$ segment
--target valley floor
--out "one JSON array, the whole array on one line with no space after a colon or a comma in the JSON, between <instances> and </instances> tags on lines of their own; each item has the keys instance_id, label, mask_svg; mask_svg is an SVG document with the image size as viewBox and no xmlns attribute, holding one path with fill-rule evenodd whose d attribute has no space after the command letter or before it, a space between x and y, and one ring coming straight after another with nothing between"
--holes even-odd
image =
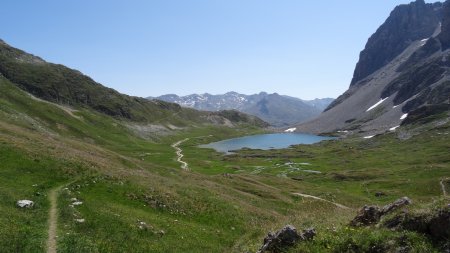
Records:
<instances>
[{"instance_id":1,"label":"valley floor","mask_svg":"<svg viewBox=\"0 0 450 253\"><path fill-rule=\"evenodd\" d=\"M0 252L11 252L77 252L256 252L267 233L290 223L300 229L314 226L318 233L317 239L298 248L295 252L341 251L342 247L350 242L362 249L372 243L379 243L404 235L410 246L418 252L425 248L431 252L439 250L430 240L420 234L368 229L350 229L347 225L360 207L368 203L383 205L405 195L414 201L408 209L412 212L445 206L449 200L445 193L450 190L448 178L450 170L450 124L442 125L406 139L408 128L399 128L396 132L368 139L352 138L322 142L315 145L301 145L282 150L243 150L235 154L225 156L208 149L200 149L198 145L227 138L262 132L259 128L248 126L233 128L206 125L184 128L151 140L138 137L118 120L82 110L73 113L78 117L70 117L61 109L39 101L25 100L22 106L18 94L13 107L0 93L0 206ZM32 209L19 208L14 205L19 199L30 199L36 203Z\"/></svg>"}]
</instances>

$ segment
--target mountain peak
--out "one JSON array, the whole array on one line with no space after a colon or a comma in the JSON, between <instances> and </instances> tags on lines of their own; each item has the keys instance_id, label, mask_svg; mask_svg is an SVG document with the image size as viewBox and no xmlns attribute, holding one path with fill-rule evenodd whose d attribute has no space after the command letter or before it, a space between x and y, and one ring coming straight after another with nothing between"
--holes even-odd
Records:
<instances>
[{"instance_id":1,"label":"mountain peak","mask_svg":"<svg viewBox=\"0 0 450 253\"><path fill-rule=\"evenodd\" d=\"M232 91L221 95L210 95L206 93L202 95L194 94L180 97L175 95L164 95L157 98L164 101L177 103L185 107L189 107L201 110L211 111L228 110L232 109L247 113L258 117L275 126L285 126L304 121L316 116L327 106L333 101L330 99L307 101L287 96L282 96L277 93L269 94L266 92L261 92L257 94L247 95Z\"/></svg>"},{"instance_id":2,"label":"mountain peak","mask_svg":"<svg viewBox=\"0 0 450 253\"><path fill-rule=\"evenodd\" d=\"M422 0L418 0L409 4L400 5L395 8L387 19L373 35L369 39L364 49L360 54L360 59L356 66L351 84L353 86L391 61L409 46L409 42L428 38L432 35L438 26L441 20L441 3L431 4L427 4Z\"/></svg>"},{"instance_id":3,"label":"mountain peak","mask_svg":"<svg viewBox=\"0 0 450 253\"><path fill-rule=\"evenodd\" d=\"M449 48L450 48L450 0L448 0L443 4L443 8L442 10L443 14L443 18L441 28L441 32L439 36L439 40L441 41L443 51Z\"/></svg>"},{"instance_id":4,"label":"mountain peak","mask_svg":"<svg viewBox=\"0 0 450 253\"><path fill-rule=\"evenodd\" d=\"M449 109L450 74L447 50L450 46L450 2L429 4L419 0L409 4L397 6L388 18L369 39L365 48L361 53L350 88L338 98L318 117L297 127L297 131L316 133L350 130L370 135L391 131L405 122L408 115L421 115L421 117L441 117L437 114Z\"/></svg>"}]
</instances>

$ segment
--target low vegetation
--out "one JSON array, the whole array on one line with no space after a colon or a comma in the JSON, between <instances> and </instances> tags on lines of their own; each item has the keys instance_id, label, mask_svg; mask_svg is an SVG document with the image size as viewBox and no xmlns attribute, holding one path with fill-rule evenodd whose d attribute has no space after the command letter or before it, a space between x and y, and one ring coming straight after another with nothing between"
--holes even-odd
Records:
<instances>
[{"instance_id":1,"label":"low vegetation","mask_svg":"<svg viewBox=\"0 0 450 253\"><path fill-rule=\"evenodd\" d=\"M346 252L377 252L406 245L414 252L439 251L439 246L420 233L392 231L386 229L352 228L346 226L361 206L368 203L382 205L406 195L414 201L409 210L427 209L432 205L445 205L447 200L442 195L440 180L448 176L450 160L448 156L450 127L448 123L408 138L398 138L409 132L407 125L396 132L368 139L351 138L324 142L316 145L301 145L282 150L243 150L231 155L223 155L212 150L199 148L198 145L227 138L264 132L260 127L243 122L232 127L214 124L195 124L170 130L169 121L155 122L169 129L165 134L154 132L154 139L143 138L128 126L134 122L113 118L87 108L72 109L34 99L1 77L0 112L0 207L3 213L0 219L0 248L5 252L46 252L49 203L47 196L50 190L59 187L58 196L58 252L234 252L257 251L266 233L291 223L299 228L315 227L318 234L313 241L301 244L292 252L319 252L323 251ZM180 146L191 172L181 170L171 144L187 138ZM31 209L22 209L14 206L18 199L31 199L37 204ZM304 197L296 193L315 196L327 201ZM239 117L228 111L230 119L239 121ZM342 208L332 203L337 203L349 208Z\"/></svg>"}]
</instances>

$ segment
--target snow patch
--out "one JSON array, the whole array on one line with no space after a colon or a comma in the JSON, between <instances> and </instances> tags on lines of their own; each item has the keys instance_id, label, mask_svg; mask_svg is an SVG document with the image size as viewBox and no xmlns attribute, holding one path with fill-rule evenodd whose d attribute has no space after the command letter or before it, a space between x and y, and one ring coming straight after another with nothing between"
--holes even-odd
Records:
<instances>
[{"instance_id":1,"label":"snow patch","mask_svg":"<svg viewBox=\"0 0 450 253\"><path fill-rule=\"evenodd\" d=\"M404 120L408 115L408 113L403 114L400 118L400 120Z\"/></svg>"},{"instance_id":2,"label":"snow patch","mask_svg":"<svg viewBox=\"0 0 450 253\"><path fill-rule=\"evenodd\" d=\"M297 128L290 128L288 129L287 129L283 132L290 133L294 132Z\"/></svg>"},{"instance_id":3,"label":"snow patch","mask_svg":"<svg viewBox=\"0 0 450 253\"><path fill-rule=\"evenodd\" d=\"M428 38L424 39L423 39L419 42L421 42L420 47L424 46L428 40Z\"/></svg>"},{"instance_id":4,"label":"snow patch","mask_svg":"<svg viewBox=\"0 0 450 253\"><path fill-rule=\"evenodd\" d=\"M365 111L367 112L375 108L387 99L390 97L385 97L387 98L382 99L372 106Z\"/></svg>"},{"instance_id":5,"label":"snow patch","mask_svg":"<svg viewBox=\"0 0 450 253\"><path fill-rule=\"evenodd\" d=\"M374 135L370 135L372 136L368 136L362 137L365 139L370 139L374 137Z\"/></svg>"},{"instance_id":6,"label":"snow patch","mask_svg":"<svg viewBox=\"0 0 450 253\"><path fill-rule=\"evenodd\" d=\"M394 131L399 127L401 126L396 126L394 127L393 127L388 130L393 131Z\"/></svg>"}]
</instances>

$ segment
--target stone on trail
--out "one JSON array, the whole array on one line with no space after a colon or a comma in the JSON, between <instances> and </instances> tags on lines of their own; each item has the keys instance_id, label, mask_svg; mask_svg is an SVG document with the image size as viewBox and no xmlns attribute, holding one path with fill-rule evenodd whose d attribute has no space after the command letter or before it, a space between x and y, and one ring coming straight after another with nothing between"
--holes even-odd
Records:
<instances>
[{"instance_id":1,"label":"stone on trail","mask_svg":"<svg viewBox=\"0 0 450 253\"><path fill-rule=\"evenodd\" d=\"M18 200L16 204L18 207L23 208L30 208L34 206L34 202L30 200Z\"/></svg>"}]
</instances>

